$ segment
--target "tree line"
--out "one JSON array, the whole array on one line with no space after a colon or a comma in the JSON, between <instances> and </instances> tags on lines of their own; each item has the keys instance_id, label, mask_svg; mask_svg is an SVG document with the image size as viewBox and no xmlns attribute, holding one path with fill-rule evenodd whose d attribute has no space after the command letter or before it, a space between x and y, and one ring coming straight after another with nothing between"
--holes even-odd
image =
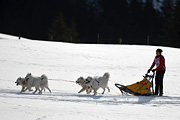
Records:
<instances>
[{"instance_id":1,"label":"tree line","mask_svg":"<svg viewBox=\"0 0 180 120\"><path fill-rule=\"evenodd\" d=\"M98 43L117 44L121 43L128 44L143 44L162 45L169 46L180 47L180 3L178 2L175 3L170 0L166 0L162 2L162 6L160 10L155 9L153 5L152 0L147 0L145 3L141 0L95 0L87 3L87 0L45 0L41 1L37 0L0 0L0 32L15 35L20 35L27 38L45 40L58 41L79 43Z\"/></svg>"}]
</instances>

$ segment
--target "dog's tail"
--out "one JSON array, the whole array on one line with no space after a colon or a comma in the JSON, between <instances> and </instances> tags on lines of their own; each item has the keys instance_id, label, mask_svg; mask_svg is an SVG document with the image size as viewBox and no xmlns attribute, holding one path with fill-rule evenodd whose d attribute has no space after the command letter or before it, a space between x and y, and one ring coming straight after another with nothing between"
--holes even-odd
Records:
<instances>
[{"instance_id":1,"label":"dog's tail","mask_svg":"<svg viewBox=\"0 0 180 120\"><path fill-rule=\"evenodd\" d=\"M105 73L104 73L103 77L105 77L109 79L110 78L110 74L107 72Z\"/></svg>"},{"instance_id":2,"label":"dog's tail","mask_svg":"<svg viewBox=\"0 0 180 120\"><path fill-rule=\"evenodd\" d=\"M48 80L48 77L44 74L40 76L42 77L41 78Z\"/></svg>"}]
</instances>

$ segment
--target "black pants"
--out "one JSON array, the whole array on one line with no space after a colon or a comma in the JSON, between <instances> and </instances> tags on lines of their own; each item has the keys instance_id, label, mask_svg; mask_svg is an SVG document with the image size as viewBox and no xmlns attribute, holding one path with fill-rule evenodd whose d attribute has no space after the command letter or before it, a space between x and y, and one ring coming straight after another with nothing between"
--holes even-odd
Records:
<instances>
[{"instance_id":1,"label":"black pants","mask_svg":"<svg viewBox=\"0 0 180 120\"><path fill-rule=\"evenodd\" d=\"M156 73L155 82L155 95L158 95L158 93L162 95L163 93L163 79L165 72L165 70L161 71L157 71Z\"/></svg>"}]
</instances>

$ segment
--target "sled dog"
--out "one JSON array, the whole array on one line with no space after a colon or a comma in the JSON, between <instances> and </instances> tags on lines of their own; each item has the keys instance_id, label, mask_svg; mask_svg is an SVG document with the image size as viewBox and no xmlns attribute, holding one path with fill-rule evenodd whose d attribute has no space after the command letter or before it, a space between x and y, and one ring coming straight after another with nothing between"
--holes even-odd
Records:
<instances>
[{"instance_id":1,"label":"sled dog","mask_svg":"<svg viewBox=\"0 0 180 120\"><path fill-rule=\"evenodd\" d=\"M51 94L51 91L48 86L48 80L47 76L43 74L41 77L35 77L30 74L32 73L28 73L25 78L26 81L28 81L28 85L26 89L23 91L25 91L32 87L35 87L36 89L33 93L34 95L37 91L38 89L40 95L41 93L42 95L42 89L43 91L46 87L48 89ZM40 89L41 87L41 91Z\"/></svg>"},{"instance_id":2,"label":"sled dog","mask_svg":"<svg viewBox=\"0 0 180 120\"><path fill-rule=\"evenodd\" d=\"M15 81L17 82L15 82L17 86L20 85L22 86L22 88L20 92L22 93L28 85L28 82L24 79L26 78L22 78L20 77ZM29 91L33 91L30 86Z\"/></svg>"},{"instance_id":3,"label":"sled dog","mask_svg":"<svg viewBox=\"0 0 180 120\"><path fill-rule=\"evenodd\" d=\"M105 73L102 77L93 77L95 78L91 77L88 77L85 81L85 83L86 85L94 90L94 95L98 94L97 93L97 90L100 88L104 89L103 90L102 94L104 94L106 87L110 93L110 90L108 86L108 83L110 75L109 73Z\"/></svg>"},{"instance_id":4,"label":"sled dog","mask_svg":"<svg viewBox=\"0 0 180 120\"><path fill-rule=\"evenodd\" d=\"M92 89L85 84L85 79L83 77L79 77L76 82L78 84L83 88L77 93L80 93L86 90L86 93L89 94L91 93Z\"/></svg>"}]
</instances>

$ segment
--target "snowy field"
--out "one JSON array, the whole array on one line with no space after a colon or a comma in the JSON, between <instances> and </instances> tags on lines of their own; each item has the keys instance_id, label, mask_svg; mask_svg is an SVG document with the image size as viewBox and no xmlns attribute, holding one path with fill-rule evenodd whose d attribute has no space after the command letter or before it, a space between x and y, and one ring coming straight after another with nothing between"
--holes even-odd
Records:
<instances>
[{"instance_id":1,"label":"snowy field","mask_svg":"<svg viewBox=\"0 0 180 120\"><path fill-rule=\"evenodd\" d=\"M103 45L81 44L77 44L63 43L38 41L21 38L20 40L16 37L0 34L0 112L0 119L3 120L129 120L176 120L180 120L180 114L180 49L166 47L156 46L121 45ZM158 47L164 50L163 55L165 56L167 69L164 79L164 93L165 97L122 96L119 90L113 85L116 83L121 83L125 85L131 84L136 82L142 80L143 76L151 65L155 56L155 51ZM69 81L76 81L78 77L83 76L83 77L92 76L102 76L105 72L109 72L111 76L110 77L109 85L111 92L106 91L104 95L101 95L102 90L100 89L97 96L88 95L84 92L80 94L77 93L81 88L80 86L72 82L66 82ZM53 93L49 93L47 89L42 95L33 93L28 91L24 93L20 93L21 88L14 83L18 77L24 77L29 71L35 76L39 76L43 74L47 75L49 79L49 86Z\"/></svg>"}]
</instances>

